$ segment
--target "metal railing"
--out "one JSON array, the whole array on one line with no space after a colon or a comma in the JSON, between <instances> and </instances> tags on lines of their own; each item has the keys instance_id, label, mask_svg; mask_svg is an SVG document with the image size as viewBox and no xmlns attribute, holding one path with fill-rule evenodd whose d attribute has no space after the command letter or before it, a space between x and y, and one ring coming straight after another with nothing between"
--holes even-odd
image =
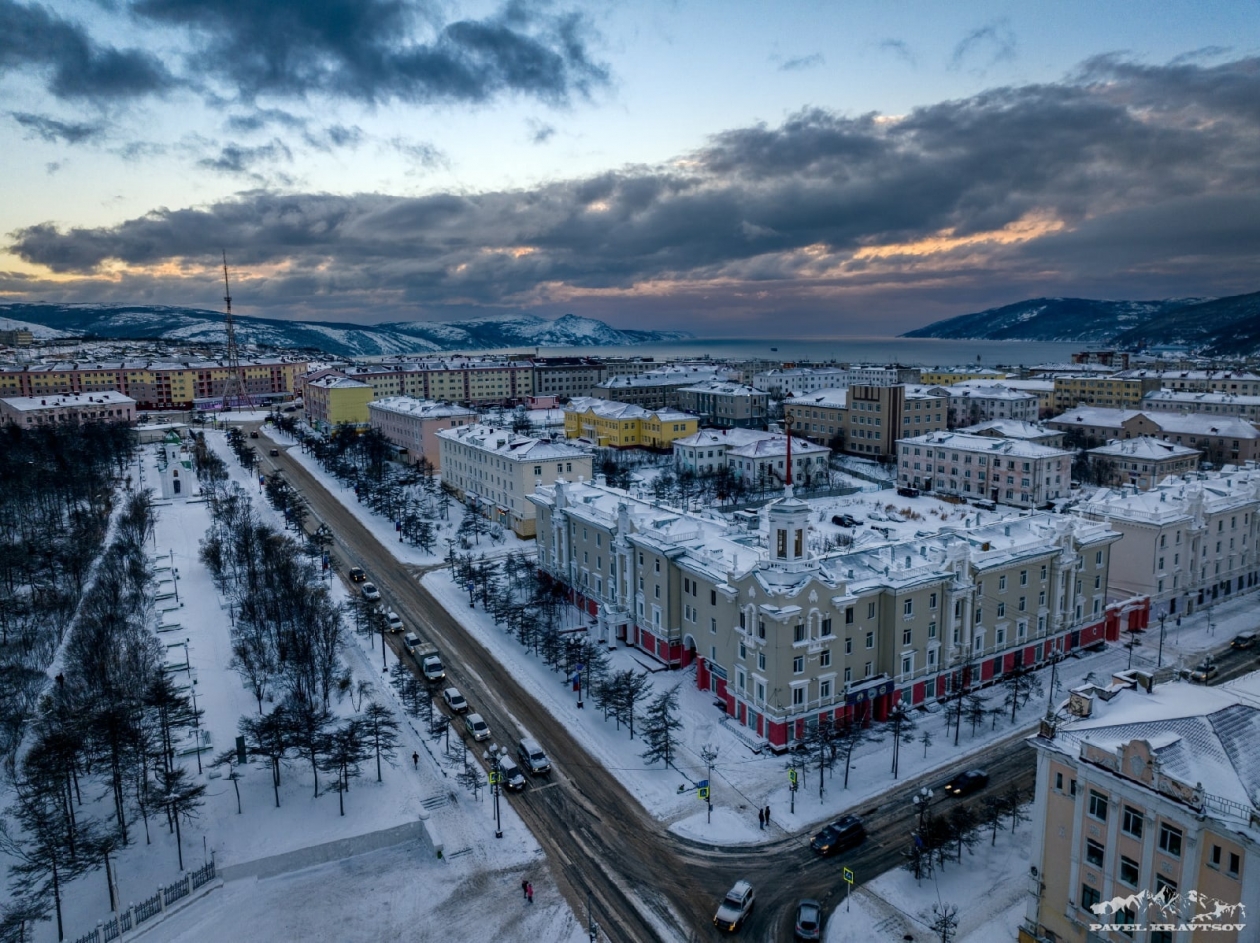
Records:
<instances>
[{"instance_id":1,"label":"metal railing","mask_svg":"<svg viewBox=\"0 0 1260 943\"><path fill-rule=\"evenodd\" d=\"M175 882L158 888L154 894L136 903L129 904L128 908L105 921L99 922L93 930L75 939L72 943L110 943L133 929L165 912L167 907L213 881L216 876L215 863L211 861L201 868L189 872Z\"/></svg>"}]
</instances>

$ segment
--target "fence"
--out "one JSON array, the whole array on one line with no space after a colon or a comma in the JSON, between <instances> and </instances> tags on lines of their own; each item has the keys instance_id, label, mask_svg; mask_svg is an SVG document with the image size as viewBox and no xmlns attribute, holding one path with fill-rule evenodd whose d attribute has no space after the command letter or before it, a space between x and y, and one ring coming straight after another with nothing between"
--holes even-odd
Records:
<instances>
[{"instance_id":1,"label":"fence","mask_svg":"<svg viewBox=\"0 0 1260 943\"><path fill-rule=\"evenodd\" d=\"M211 861L203 867L187 873L177 881L158 888L154 894L136 903L130 904L127 909L103 922L98 922L95 929L76 939L73 943L109 943L162 913L175 902L192 894L215 879L216 875L215 863Z\"/></svg>"}]
</instances>

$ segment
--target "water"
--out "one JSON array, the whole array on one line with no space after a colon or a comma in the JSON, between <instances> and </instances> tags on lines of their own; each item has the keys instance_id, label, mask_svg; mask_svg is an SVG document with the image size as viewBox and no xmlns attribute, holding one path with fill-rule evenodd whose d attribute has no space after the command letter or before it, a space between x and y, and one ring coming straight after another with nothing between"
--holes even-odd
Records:
<instances>
[{"instance_id":1,"label":"water","mask_svg":"<svg viewBox=\"0 0 1260 943\"><path fill-rule=\"evenodd\" d=\"M1052 362L1069 362L1071 354L1088 346L1083 343L970 340L887 337L839 337L833 338L773 340L757 339L705 339L613 347L538 347L539 356L561 356L650 357L658 360L711 358L717 360L740 360L763 359L786 361L808 360L816 362L899 363L910 366L951 366L980 364L987 367L1029 365ZM513 348L511 352L522 353L521 348Z\"/></svg>"}]
</instances>

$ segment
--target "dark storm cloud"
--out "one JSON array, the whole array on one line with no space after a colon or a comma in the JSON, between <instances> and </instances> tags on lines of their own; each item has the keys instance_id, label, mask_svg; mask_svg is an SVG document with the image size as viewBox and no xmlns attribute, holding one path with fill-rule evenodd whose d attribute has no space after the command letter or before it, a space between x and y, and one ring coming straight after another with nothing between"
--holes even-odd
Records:
<instances>
[{"instance_id":1,"label":"dark storm cloud","mask_svg":"<svg viewBox=\"0 0 1260 943\"><path fill-rule=\"evenodd\" d=\"M11 117L20 125L36 136L45 141L72 144L82 143L100 137L104 131L103 125L96 123L64 122L47 116L21 112L10 112Z\"/></svg>"},{"instance_id":2,"label":"dark storm cloud","mask_svg":"<svg viewBox=\"0 0 1260 943\"><path fill-rule=\"evenodd\" d=\"M395 312L405 305L468 303L487 305L542 304L567 297L592 298L591 312L619 304L642 320L686 302L713 311L836 310L836 298L977 297L999 300L1105 282L1113 286L1179 285L1174 294L1212 294L1255 277L1260 240L1260 59L1213 65L1138 66L1115 60L1094 60L1073 82L994 89L966 99L919 108L896 120L804 110L776 127L762 125L725 132L674 164L636 167L516 191L402 196L250 193L203 208L156 211L114 227L62 230L48 223L15 233L14 253L60 273L91 273L110 259L141 269L174 260L199 260L226 244L242 264L277 267L257 293L263 306L305 299Z\"/></svg>"},{"instance_id":3,"label":"dark storm cloud","mask_svg":"<svg viewBox=\"0 0 1260 943\"><path fill-rule=\"evenodd\" d=\"M61 99L104 103L130 99L168 89L175 81L161 61L149 53L132 49L120 49L96 42L81 25L60 17L42 5L25 5L8 0L0 0L0 73L15 71L34 71L41 75L49 92Z\"/></svg>"},{"instance_id":4,"label":"dark storm cloud","mask_svg":"<svg viewBox=\"0 0 1260 943\"><path fill-rule=\"evenodd\" d=\"M586 21L577 14L551 15L518 0L486 18L443 22L438 4L387 0L135 0L132 10L148 23L187 28L197 48L186 60L189 73L211 76L237 91L246 101L262 94L302 97L320 93L372 102L395 100L415 102L448 101L481 102L503 92L521 93L559 104L608 81L606 69L590 57Z\"/></svg>"}]
</instances>

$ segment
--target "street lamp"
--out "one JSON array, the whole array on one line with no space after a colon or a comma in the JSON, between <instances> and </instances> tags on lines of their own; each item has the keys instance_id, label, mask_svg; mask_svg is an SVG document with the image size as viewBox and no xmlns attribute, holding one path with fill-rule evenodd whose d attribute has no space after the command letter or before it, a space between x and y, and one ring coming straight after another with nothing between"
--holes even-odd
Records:
<instances>
[{"instance_id":1,"label":"street lamp","mask_svg":"<svg viewBox=\"0 0 1260 943\"><path fill-rule=\"evenodd\" d=\"M922 878L922 862L924 854L931 854L926 835L929 821L929 812L931 803L934 797L934 790L923 786L912 798L918 821L916 830L913 835L914 847L911 854L914 864L916 881Z\"/></svg>"},{"instance_id":2,"label":"street lamp","mask_svg":"<svg viewBox=\"0 0 1260 943\"><path fill-rule=\"evenodd\" d=\"M1162 653L1165 637L1165 624L1168 614L1167 609L1162 609L1159 615L1160 631L1159 645L1157 663L1157 669L1162 667Z\"/></svg>"}]
</instances>

